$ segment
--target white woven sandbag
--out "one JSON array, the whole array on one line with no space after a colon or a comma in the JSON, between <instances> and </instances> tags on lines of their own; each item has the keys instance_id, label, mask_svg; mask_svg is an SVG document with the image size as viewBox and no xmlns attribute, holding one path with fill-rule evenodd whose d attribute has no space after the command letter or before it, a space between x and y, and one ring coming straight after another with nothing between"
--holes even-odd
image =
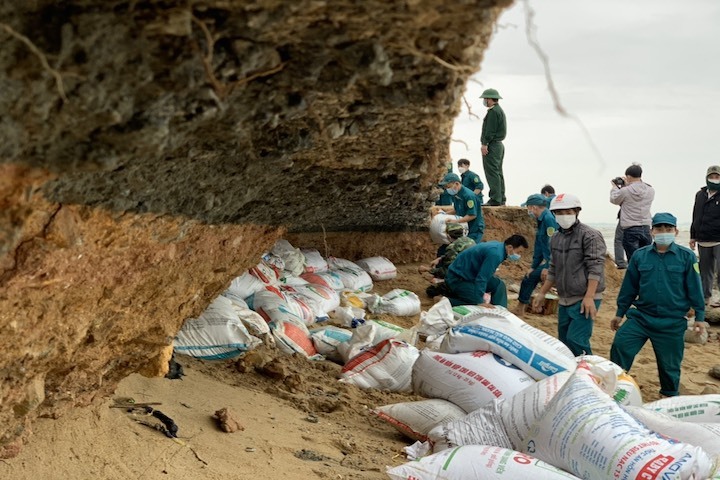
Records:
<instances>
[{"instance_id":1,"label":"white woven sandbag","mask_svg":"<svg viewBox=\"0 0 720 480\"><path fill-rule=\"evenodd\" d=\"M286 240L282 239L277 241L270 252L282 258L284 265L284 271L287 272L293 276L299 276L304 270L305 257L300 249L294 247Z\"/></svg>"},{"instance_id":2,"label":"white woven sandbag","mask_svg":"<svg viewBox=\"0 0 720 480\"><path fill-rule=\"evenodd\" d=\"M345 327L350 327L354 328L361 324L365 323L365 311L361 308L346 306L336 308L333 312L333 318L341 325Z\"/></svg>"},{"instance_id":3,"label":"white woven sandbag","mask_svg":"<svg viewBox=\"0 0 720 480\"><path fill-rule=\"evenodd\" d=\"M597 355L585 355L577 357L577 361L584 361L588 364L593 375L597 378L601 379L600 387L607 393L612 396L617 403L624 405L643 406L641 390L633 378L619 366L611 361Z\"/></svg>"},{"instance_id":4,"label":"white woven sandbag","mask_svg":"<svg viewBox=\"0 0 720 480\"><path fill-rule=\"evenodd\" d=\"M452 243L453 239L447 235L447 231L446 229L447 223L457 223L458 216L453 214L447 214L443 212L440 212L432 218L429 229L431 239L435 244L446 245ZM467 223L462 223L463 229L463 236L467 236L468 232L468 228ZM450 220L446 219L450 216Z\"/></svg>"},{"instance_id":5,"label":"white woven sandbag","mask_svg":"<svg viewBox=\"0 0 720 480\"><path fill-rule=\"evenodd\" d=\"M304 324L291 321L283 320L270 324L271 332L279 349L285 353L290 355L295 353L299 353L310 358L320 358L316 349L310 337L310 333Z\"/></svg>"},{"instance_id":6,"label":"white woven sandbag","mask_svg":"<svg viewBox=\"0 0 720 480\"><path fill-rule=\"evenodd\" d=\"M379 320L373 319L358 325L352 330L353 334L349 341L338 346L339 353L346 363L351 359L381 342L388 339L396 339L407 343L414 346L417 340L415 329L405 329L396 325Z\"/></svg>"},{"instance_id":7,"label":"white woven sandbag","mask_svg":"<svg viewBox=\"0 0 720 480\"><path fill-rule=\"evenodd\" d=\"M720 394L708 394L704 395L684 395L666 398L645 404L642 407L655 411L661 412L676 418L687 422L704 423L711 423L720 422Z\"/></svg>"},{"instance_id":8,"label":"white woven sandbag","mask_svg":"<svg viewBox=\"0 0 720 480\"><path fill-rule=\"evenodd\" d=\"M320 301L315 298L311 298L307 297L296 290L296 287L286 286L281 286L280 289L287 298L295 301L302 311L302 317L305 325L311 325L317 322L320 322L328 320L328 315L324 310Z\"/></svg>"},{"instance_id":9,"label":"white woven sandbag","mask_svg":"<svg viewBox=\"0 0 720 480\"><path fill-rule=\"evenodd\" d=\"M524 441L534 423L542 416L547 405L570 377L572 373L562 372L555 375L536 382L513 396L500 398L470 413L460 419L448 422L435 428L428 433L429 440L433 443L433 452L453 447L478 444L492 445L521 450Z\"/></svg>"},{"instance_id":10,"label":"white woven sandbag","mask_svg":"<svg viewBox=\"0 0 720 480\"><path fill-rule=\"evenodd\" d=\"M439 301L432 306L427 312L421 312L420 321L418 328L418 333L426 336L431 340L445 334L449 328L456 325L460 321L455 319L453 308L448 298L442 297Z\"/></svg>"},{"instance_id":11,"label":"white woven sandbag","mask_svg":"<svg viewBox=\"0 0 720 480\"><path fill-rule=\"evenodd\" d=\"M544 413L532 428L524 443L523 451L583 478L592 479L707 479L713 470L713 460L702 448L668 440L655 434L630 415L596 384L594 378L582 369L578 369L547 406Z\"/></svg>"},{"instance_id":12,"label":"white woven sandbag","mask_svg":"<svg viewBox=\"0 0 720 480\"><path fill-rule=\"evenodd\" d=\"M319 304L320 308L318 316L321 317L327 317L328 312L333 311L339 307L340 303L340 297L337 291L329 287L321 285L309 283L304 285L298 285L293 287L297 293Z\"/></svg>"},{"instance_id":13,"label":"white woven sandbag","mask_svg":"<svg viewBox=\"0 0 720 480\"><path fill-rule=\"evenodd\" d=\"M265 289L266 284L255 276L250 274L250 272L246 272L241 275L232 280L232 281L226 292L229 292L242 299L245 299L251 296L258 291Z\"/></svg>"},{"instance_id":14,"label":"white woven sandbag","mask_svg":"<svg viewBox=\"0 0 720 480\"><path fill-rule=\"evenodd\" d=\"M254 294L252 305L253 310L260 314L270 326L272 328L273 323L288 321L294 322L305 327L305 319L303 310L297 302L287 296L277 288L270 286Z\"/></svg>"},{"instance_id":15,"label":"white woven sandbag","mask_svg":"<svg viewBox=\"0 0 720 480\"><path fill-rule=\"evenodd\" d=\"M300 277L308 282L307 283L321 285L330 288L336 291L340 291L345 288L341 278L337 274L336 272L330 270L317 273L303 273Z\"/></svg>"},{"instance_id":16,"label":"white woven sandbag","mask_svg":"<svg viewBox=\"0 0 720 480\"><path fill-rule=\"evenodd\" d=\"M371 257L362 259L356 262L358 266L359 266L369 274L373 280L378 281L393 279L397 276L397 270L394 264L386 258L381 256Z\"/></svg>"},{"instance_id":17,"label":"white woven sandbag","mask_svg":"<svg viewBox=\"0 0 720 480\"><path fill-rule=\"evenodd\" d=\"M331 360L336 361L343 361L338 352L338 346L349 341L352 335L352 331L334 326L326 326L321 328L310 331L310 335L314 345L318 353Z\"/></svg>"},{"instance_id":18,"label":"white woven sandbag","mask_svg":"<svg viewBox=\"0 0 720 480\"><path fill-rule=\"evenodd\" d=\"M290 275L287 275L280 278L280 284L283 285L292 286L305 285L309 283L305 280L299 277L294 276Z\"/></svg>"},{"instance_id":19,"label":"white woven sandbag","mask_svg":"<svg viewBox=\"0 0 720 480\"><path fill-rule=\"evenodd\" d=\"M662 435L688 444L702 447L709 455L714 456L720 455L720 423L701 423L685 422L669 415L647 409L642 407L632 406L626 406L625 409L635 418L651 430Z\"/></svg>"},{"instance_id":20,"label":"white woven sandbag","mask_svg":"<svg viewBox=\"0 0 720 480\"><path fill-rule=\"evenodd\" d=\"M374 409L370 412L386 422L411 439L426 441L428 432L437 426L452 420L456 420L466 416L465 411L448 401L440 399L431 399L418 401L397 403L381 406Z\"/></svg>"},{"instance_id":21,"label":"white woven sandbag","mask_svg":"<svg viewBox=\"0 0 720 480\"><path fill-rule=\"evenodd\" d=\"M268 324L263 317L251 309L244 300L230 291L226 291L222 295L230 300L234 310L243 324L251 334L258 337L262 337L270 332Z\"/></svg>"},{"instance_id":22,"label":"white woven sandbag","mask_svg":"<svg viewBox=\"0 0 720 480\"><path fill-rule=\"evenodd\" d=\"M198 358L211 360L232 358L252 349L261 343L259 339L250 335L233 308L231 301L225 297L219 295L198 318L187 319L173 341L173 347L176 352Z\"/></svg>"},{"instance_id":23,"label":"white woven sandbag","mask_svg":"<svg viewBox=\"0 0 720 480\"><path fill-rule=\"evenodd\" d=\"M448 400L464 410L470 412L482 407L497 398L510 397L536 383L533 378L493 353L479 351L470 353L451 354L422 350L413 370L413 392L429 398L438 398Z\"/></svg>"},{"instance_id":24,"label":"white woven sandbag","mask_svg":"<svg viewBox=\"0 0 720 480\"><path fill-rule=\"evenodd\" d=\"M412 367L419 354L418 349L404 342L393 339L383 341L354 358L342 368L340 382L353 384L363 388L377 389L398 392L410 392L412 383Z\"/></svg>"},{"instance_id":25,"label":"white woven sandbag","mask_svg":"<svg viewBox=\"0 0 720 480\"><path fill-rule=\"evenodd\" d=\"M394 289L382 296L375 295L367 300L368 309L373 313L384 313L399 316L410 316L419 314L421 310L421 303L419 297L414 293L408 290L400 289Z\"/></svg>"},{"instance_id":26,"label":"white woven sandbag","mask_svg":"<svg viewBox=\"0 0 720 480\"><path fill-rule=\"evenodd\" d=\"M278 271L271 266L263 262L262 262L257 265L249 269L249 273L254 276L267 285L279 285L279 276Z\"/></svg>"},{"instance_id":27,"label":"white woven sandbag","mask_svg":"<svg viewBox=\"0 0 720 480\"><path fill-rule=\"evenodd\" d=\"M574 355L562 342L540 330L527 324L503 307L497 306L490 308L475 306L458 306L453 308L458 324L450 329L443 339L440 350L449 353L470 352L478 350L492 351L538 380L562 371L574 371L576 364Z\"/></svg>"},{"instance_id":28,"label":"white woven sandbag","mask_svg":"<svg viewBox=\"0 0 720 480\"><path fill-rule=\"evenodd\" d=\"M305 258L304 271L306 273L317 273L327 271L329 267L327 262L321 255L318 250L314 249L300 249Z\"/></svg>"},{"instance_id":29,"label":"white woven sandbag","mask_svg":"<svg viewBox=\"0 0 720 480\"><path fill-rule=\"evenodd\" d=\"M356 292L369 292L373 287L373 283L369 274L358 267L353 268L345 267L333 267L331 271L339 277L343 285L344 289Z\"/></svg>"},{"instance_id":30,"label":"white woven sandbag","mask_svg":"<svg viewBox=\"0 0 720 480\"><path fill-rule=\"evenodd\" d=\"M556 480L579 480L578 478L551 465L526 454L496 446L472 445L445 450L396 467L387 467L387 472L391 480Z\"/></svg>"}]
</instances>

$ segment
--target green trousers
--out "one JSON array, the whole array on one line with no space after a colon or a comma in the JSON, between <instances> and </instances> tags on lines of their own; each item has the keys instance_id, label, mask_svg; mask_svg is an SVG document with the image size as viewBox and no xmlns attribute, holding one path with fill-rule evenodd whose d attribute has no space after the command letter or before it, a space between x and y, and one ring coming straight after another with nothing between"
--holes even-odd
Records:
<instances>
[{"instance_id":1,"label":"green trousers","mask_svg":"<svg viewBox=\"0 0 720 480\"><path fill-rule=\"evenodd\" d=\"M483 297L484 293L490 293L491 297L490 304L497 305L507 308L507 291L505 283L496 276L491 277L488 281L485 292L479 292L474 281L468 281L456 276L449 272L444 280L449 291L448 298L452 306L465 305L475 305L483 303Z\"/></svg>"},{"instance_id":2,"label":"green trousers","mask_svg":"<svg viewBox=\"0 0 720 480\"><path fill-rule=\"evenodd\" d=\"M682 360L684 355L684 337L688 321L684 318L663 318L651 317L632 307L627 313L625 321L616 333L611 347L610 360L629 372L636 356L649 339L651 343L656 357L662 396L679 396L679 386Z\"/></svg>"},{"instance_id":3,"label":"green trousers","mask_svg":"<svg viewBox=\"0 0 720 480\"><path fill-rule=\"evenodd\" d=\"M501 142L493 142L488 147L488 154L483 157L483 165L484 171L489 188L488 197L490 203L504 204L506 202L504 177L503 172L504 146Z\"/></svg>"},{"instance_id":4,"label":"green trousers","mask_svg":"<svg viewBox=\"0 0 720 480\"><path fill-rule=\"evenodd\" d=\"M569 306L559 306L558 311L558 339L568 347L575 356L584 355L582 354L592 355L592 351L590 343L593 327L593 320L580 312L582 302L581 301ZM601 304L601 300L595 300L594 302L597 309L599 309Z\"/></svg>"}]
</instances>

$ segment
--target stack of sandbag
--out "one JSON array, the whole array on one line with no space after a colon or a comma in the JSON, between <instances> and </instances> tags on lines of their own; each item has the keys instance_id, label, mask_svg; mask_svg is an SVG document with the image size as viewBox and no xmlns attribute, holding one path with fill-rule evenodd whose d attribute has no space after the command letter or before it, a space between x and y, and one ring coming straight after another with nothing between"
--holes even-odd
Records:
<instances>
[{"instance_id":1,"label":"stack of sandbag","mask_svg":"<svg viewBox=\"0 0 720 480\"><path fill-rule=\"evenodd\" d=\"M318 273L327 271L329 267L327 262L322 256L317 249L301 248L301 251L304 256L305 260L304 265L304 273Z\"/></svg>"},{"instance_id":2,"label":"stack of sandbag","mask_svg":"<svg viewBox=\"0 0 720 480\"><path fill-rule=\"evenodd\" d=\"M267 286L276 286L280 283L278 277L277 271L267 264L261 262L233 280L227 290L227 292L238 298L245 300L252 296L255 293L263 289Z\"/></svg>"},{"instance_id":3,"label":"stack of sandbag","mask_svg":"<svg viewBox=\"0 0 720 480\"><path fill-rule=\"evenodd\" d=\"M351 383L362 388L366 388L400 392L410 392L412 388L412 367L419 354L417 348L405 342L391 338L381 342L351 359L342 370L340 381L346 383Z\"/></svg>"},{"instance_id":4,"label":"stack of sandbag","mask_svg":"<svg viewBox=\"0 0 720 480\"><path fill-rule=\"evenodd\" d=\"M173 341L174 352L210 360L231 358L252 349L261 343L260 339L250 334L238 315L230 299L219 295L198 318L187 319Z\"/></svg>"},{"instance_id":5,"label":"stack of sandbag","mask_svg":"<svg viewBox=\"0 0 720 480\"><path fill-rule=\"evenodd\" d=\"M663 437L653 432L632 416L598 386L594 377L584 369L578 369L554 397L524 440L522 451L582 478L602 479L611 478L644 479L707 479L712 477L715 469L713 459L701 446L683 443Z\"/></svg>"},{"instance_id":6,"label":"stack of sandbag","mask_svg":"<svg viewBox=\"0 0 720 480\"><path fill-rule=\"evenodd\" d=\"M345 288L342 279L335 271L326 270L321 272L304 273L299 277L301 278L309 283L323 286L337 291L341 291Z\"/></svg>"},{"instance_id":7,"label":"stack of sandbag","mask_svg":"<svg viewBox=\"0 0 720 480\"><path fill-rule=\"evenodd\" d=\"M252 308L268 322L272 334L279 348L286 353L290 354L297 353L314 358L317 354L306 325L307 314L299 303L275 287L266 287L265 289L255 293L252 299Z\"/></svg>"}]
</instances>

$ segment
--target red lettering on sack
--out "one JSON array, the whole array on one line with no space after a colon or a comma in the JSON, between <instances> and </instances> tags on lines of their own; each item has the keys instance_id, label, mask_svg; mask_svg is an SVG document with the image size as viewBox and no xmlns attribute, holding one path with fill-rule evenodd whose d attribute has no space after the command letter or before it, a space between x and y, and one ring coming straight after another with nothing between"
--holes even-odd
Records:
<instances>
[{"instance_id":1,"label":"red lettering on sack","mask_svg":"<svg viewBox=\"0 0 720 480\"><path fill-rule=\"evenodd\" d=\"M673 462L676 459L672 456L658 455L643 466L637 477L640 480L655 480L662 469Z\"/></svg>"}]
</instances>

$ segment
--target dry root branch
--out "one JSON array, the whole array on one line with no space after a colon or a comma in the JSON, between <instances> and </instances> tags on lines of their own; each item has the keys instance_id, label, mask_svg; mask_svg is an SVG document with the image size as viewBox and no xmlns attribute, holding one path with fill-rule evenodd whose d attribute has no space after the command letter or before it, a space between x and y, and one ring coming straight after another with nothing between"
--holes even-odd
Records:
<instances>
[{"instance_id":1,"label":"dry root branch","mask_svg":"<svg viewBox=\"0 0 720 480\"><path fill-rule=\"evenodd\" d=\"M0 26L6 33L20 41L38 58L44 70L48 72L54 77L57 89L60 96L64 102L68 101L65 91L62 77L60 73L49 65L47 58L43 52L27 37L16 31L12 27L5 23L0 22Z\"/></svg>"},{"instance_id":2,"label":"dry root branch","mask_svg":"<svg viewBox=\"0 0 720 480\"><path fill-rule=\"evenodd\" d=\"M223 82L218 79L212 66L213 54L216 39L208 29L207 24L193 15L191 19L202 31L204 35L207 51L201 55L203 66L206 76L217 96L222 99L228 96L232 91L235 88L248 83L256 79L272 75L281 71L285 66L285 61L269 69L253 73L250 75L230 83ZM195 41L195 46L200 52L200 48Z\"/></svg>"}]
</instances>

